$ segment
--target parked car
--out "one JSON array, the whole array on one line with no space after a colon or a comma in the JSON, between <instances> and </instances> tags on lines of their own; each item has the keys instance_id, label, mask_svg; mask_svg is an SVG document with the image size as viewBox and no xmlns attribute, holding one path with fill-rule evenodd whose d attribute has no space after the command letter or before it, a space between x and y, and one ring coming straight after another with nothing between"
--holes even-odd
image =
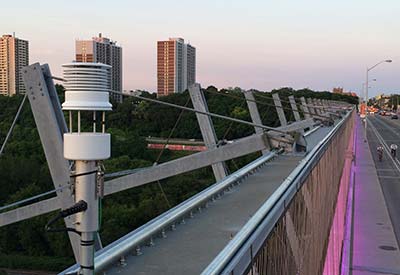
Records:
<instances>
[{"instance_id":1,"label":"parked car","mask_svg":"<svg viewBox=\"0 0 400 275\"><path fill-rule=\"evenodd\" d=\"M398 115L396 114L392 114L391 119L398 119Z\"/></svg>"}]
</instances>

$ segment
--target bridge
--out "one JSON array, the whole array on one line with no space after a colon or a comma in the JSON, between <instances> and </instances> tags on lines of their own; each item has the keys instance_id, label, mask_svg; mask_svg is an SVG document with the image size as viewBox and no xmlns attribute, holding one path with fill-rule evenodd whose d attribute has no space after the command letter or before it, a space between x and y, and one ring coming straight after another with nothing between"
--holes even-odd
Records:
<instances>
[{"instance_id":1,"label":"bridge","mask_svg":"<svg viewBox=\"0 0 400 275\"><path fill-rule=\"evenodd\" d=\"M94 265L95 273L118 274L370 274L400 274L398 266L400 259L399 247L391 217L397 213L393 201L387 208L368 144L364 140L374 134L381 141L379 129L390 122L371 117L367 134L353 106L348 103L290 96L289 101L295 122L288 122L282 102L277 93L272 95L280 126L276 128L263 125L257 107L258 102L251 91L243 91L243 96L251 116L252 122L224 116L210 112L200 84L195 84L189 90L193 108L144 97L139 94L129 94L140 100L145 100L195 113L207 150L142 169L136 169L105 176L104 191L105 199L112 194L211 165L216 183L105 247L101 243L101 236L96 235ZM65 209L74 204L73 185L69 163L62 155L62 134L68 131L49 67L38 63L24 68L24 81L29 90L27 94L44 149L53 181L55 197L38 201L39 196L0 208L0 226L4 226L57 210ZM228 142L218 140L212 122L215 117L254 127L255 134ZM225 161L260 151L262 156L229 174ZM79 236L71 231L69 237L77 263L59 274L78 274L80 254ZM74 228L74 216L67 216L65 220L66 227ZM398 160L392 159L390 164L400 168ZM394 130L393 135L400 135L400 130Z\"/></svg>"}]
</instances>

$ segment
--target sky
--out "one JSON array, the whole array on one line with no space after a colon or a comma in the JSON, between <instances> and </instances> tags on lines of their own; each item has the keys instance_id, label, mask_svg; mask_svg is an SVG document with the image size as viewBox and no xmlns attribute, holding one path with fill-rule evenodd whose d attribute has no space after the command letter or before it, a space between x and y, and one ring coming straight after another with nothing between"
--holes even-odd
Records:
<instances>
[{"instance_id":1,"label":"sky","mask_svg":"<svg viewBox=\"0 0 400 275\"><path fill-rule=\"evenodd\" d=\"M145 1L129 0L21 0L13 1L1 0L0 34L11 34L15 32L17 37L30 41L30 62L49 63L53 75L62 76L61 64L74 60L75 39L89 39L99 33L118 42L123 48L123 89L156 91L156 41L180 36L197 48L197 71L196 80L204 87L213 85L219 88L236 87L269 91L279 87L307 88L318 90L331 90L336 86L359 93L366 76L366 69L385 59L392 59L393 63L385 63L370 71L370 79L378 79L370 84L369 95L373 96L379 93L400 93L400 0L394 0L229 0L149 0Z\"/></svg>"}]
</instances>

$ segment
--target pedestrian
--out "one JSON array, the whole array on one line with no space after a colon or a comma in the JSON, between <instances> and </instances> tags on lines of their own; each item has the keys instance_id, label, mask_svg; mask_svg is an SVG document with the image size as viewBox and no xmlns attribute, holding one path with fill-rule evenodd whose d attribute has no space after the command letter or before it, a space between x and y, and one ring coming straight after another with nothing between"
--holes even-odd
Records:
<instances>
[{"instance_id":1,"label":"pedestrian","mask_svg":"<svg viewBox=\"0 0 400 275\"><path fill-rule=\"evenodd\" d=\"M391 154L393 158L396 158L396 153L398 146L395 144L391 144L390 148L391 150Z\"/></svg>"},{"instance_id":2,"label":"pedestrian","mask_svg":"<svg viewBox=\"0 0 400 275\"><path fill-rule=\"evenodd\" d=\"M377 148L378 157L379 161L382 161L383 155L383 150L384 150L382 145L378 145Z\"/></svg>"}]
</instances>

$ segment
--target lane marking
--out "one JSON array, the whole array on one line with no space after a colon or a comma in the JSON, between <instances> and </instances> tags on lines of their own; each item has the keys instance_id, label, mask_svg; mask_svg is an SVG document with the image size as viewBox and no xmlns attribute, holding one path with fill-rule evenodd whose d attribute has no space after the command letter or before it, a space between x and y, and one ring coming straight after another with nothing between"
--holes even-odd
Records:
<instances>
[{"instance_id":1,"label":"lane marking","mask_svg":"<svg viewBox=\"0 0 400 275\"><path fill-rule=\"evenodd\" d=\"M371 127L370 127L373 131L376 136L381 142L382 146L383 144L384 149L389 157L390 158L400 174L400 163L398 159L394 159L390 153L390 148L387 144L383 138L376 129L372 122L369 123ZM368 117L367 120L369 120Z\"/></svg>"}]
</instances>

